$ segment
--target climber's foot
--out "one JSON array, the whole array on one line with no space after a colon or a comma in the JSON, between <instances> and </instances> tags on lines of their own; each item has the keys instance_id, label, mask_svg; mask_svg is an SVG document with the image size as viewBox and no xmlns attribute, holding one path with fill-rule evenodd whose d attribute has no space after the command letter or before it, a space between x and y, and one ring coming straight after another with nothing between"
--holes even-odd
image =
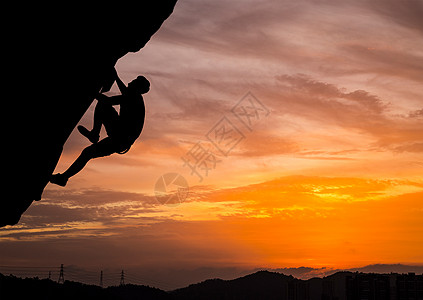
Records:
<instances>
[{"instance_id":1,"label":"climber's foot","mask_svg":"<svg viewBox=\"0 0 423 300\"><path fill-rule=\"evenodd\" d=\"M80 124L77 128L79 132L83 135L92 143L97 143L99 140L99 135L96 135L94 134L83 126L81 125Z\"/></svg>"},{"instance_id":2,"label":"climber's foot","mask_svg":"<svg viewBox=\"0 0 423 300\"><path fill-rule=\"evenodd\" d=\"M58 173L56 174L51 175L50 180L51 183L56 184L63 187L66 186L68 179L65 175Z\"/></svg>"}]
</instances>

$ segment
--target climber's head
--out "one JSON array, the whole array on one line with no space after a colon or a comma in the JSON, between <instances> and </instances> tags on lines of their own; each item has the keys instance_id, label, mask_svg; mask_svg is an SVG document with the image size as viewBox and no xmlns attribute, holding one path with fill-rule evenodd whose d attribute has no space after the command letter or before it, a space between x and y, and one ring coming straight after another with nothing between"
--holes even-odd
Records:
<instances>
[{"instance_id":1,"label":"climber's head","mask_svg":"<svg viewBox=\"0 0 423 300\"><path fill-rule=\"evenodd\" d=\"M128 89L132 92L139 94L144 94L148 92L150 88L150 82L143 76L138 76L137 78L132 81L128 84Z\"/></svg>"}]
</instances>

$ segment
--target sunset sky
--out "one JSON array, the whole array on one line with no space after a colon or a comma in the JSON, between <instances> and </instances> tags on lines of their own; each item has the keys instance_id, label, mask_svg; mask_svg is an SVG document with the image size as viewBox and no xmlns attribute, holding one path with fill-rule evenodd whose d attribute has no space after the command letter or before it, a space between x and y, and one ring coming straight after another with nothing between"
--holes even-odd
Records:
<instances>
[{"instance_id":1,"label":"sunset sky","mask_svg":"<svg viewBox=\"0 0 423 300\"><path fill-rule=\"evenodd\" d=\"M179 0L173 13L143 50L119 59L116 69L125 83L142 73L151 81L151 91L143 97L146 104L146 122L141 136L128 153L94 160L64 188L48 184L41 202L33 203L16 226L0 229L0 266L57 266L61 264L93 270L108 269L127 269L146 278L153 273L172 274L189 270L195 273L189 282L220 276L236 276L244 270L309 267L314 270L352 268L373 264L394 264L423 265L423 5L421 1L309 0L285 1L245 0L227 1ZM180 205L163 205L156 200L154 189L157 180L165 173L178 173L187 180L190 191L188 196ZM89 142L75 130L67 142L55 172L63 172ZM215 130L223 121L233 134L224 139L238 138L223 155L210 139L219 138ZM208 170L199 165L195 174L184 161L200 146L209 151ZM182 285L181 279L157 275L160 287ZM79 123L91 129L95 101ZM248 110L249 120L239 115L241 107ZM115 85L109 95L118 94Z\"/></svg>"}]
</instances>

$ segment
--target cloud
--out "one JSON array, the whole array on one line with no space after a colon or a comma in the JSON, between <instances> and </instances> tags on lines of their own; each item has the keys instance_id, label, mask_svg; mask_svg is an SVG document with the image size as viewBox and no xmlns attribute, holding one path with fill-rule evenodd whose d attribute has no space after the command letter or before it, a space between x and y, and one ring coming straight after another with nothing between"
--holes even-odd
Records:
<instances>
[{"instance_id":1,"label":"cloud","mask_svg":"<svg viewBox=\"0 0 423 300\"><path fill-rule=\"evenodd\" d=\"M55 238L58 236L82 236L94 234L99 236L104 235L116 234L121 230L120 226L130 226L132 216L137 215L137 224L149 224L160 221L160 205L153 196L148 196L144 194L118 191L95 189L62 190L46 189L43 196L43 200L36 202L27 210L18 226L12 227L8 227L2 231L0 235L4 238L21 239L42 239Z\"/></svg>"},{"instance_id":2,"label":"cloud","mask_svg":"<svg viewBox=\"0 0 423 300\"><path fill-rule=\"evenodd\" d=\"M381 148L393 150L404 145L420 143L423 132L417 118L419 110L409 114L411 118L405 118L401 115L392 115L391 110L391 103L386 101L375 95L363 90L348 91L333 84L322 82L302 74L295 75L280 75L276 77L280 84L272 93L278 93L276 89L280 90L279 97L273 99L278 99L284 106L279 106L282 113L301 116L309 121L313 120L326 127L328 126L344 128L352 133L359 132L375 138L374 144Z\"/></svg>"},{"instance_id":3,"label":"cloud","mask_svg":"<svg viewBox=\"0 0 423 300\"><path fill-rule=\"evenodd\" d=\"M276 155L281 155L299 152L299 147L297 142L291 139L281 136L276 135L275 133L263 131L254 131L249 135L245 139L239 146L239 151L236 150L230 154L245 157L266 157ZM261 146L266 144L266 147Z\"/></svg>"},{"instance_id":4,"label":"cloud","mask_svg":"<svg viewBox=\"0 0 423 300\"><path fill-rule=\"evenodd\" d=\"M398 24L407 28L418 31L421 34L423 34L423 21L421 17L423 13L423 5L421 1L402 1L388 0L383 2L375 1L362 1L358 3L363 4L373 10L377 14L397 23Z\"/></svg>"},{"instance_id":5,"label":"cloud","mask_svg":"<svg viewBox=\"0 0 423 300\"><path fill-rule=\"evenodd\" d=\"M397 273L402 274L406 273L413 272L417 274L423 273L423 266L416 265L394 264L373 264L365 266L356 268L342 269L338 269L327 267L316 268L310 267L283 268L270 269L270 271L282 273L286 275L291 275L297 278L305 280L312 278L319 277L323 277L331 275L337 272L346 271L354 272L371 273L389 273ZM257 272L261 269L256 269Z\"/></svg>"},{"instance_id":6,"label":"cloud","mask_svg":"<svg viewBox=\"0 0 423 300\"><path fill-rule=\"evenodd\" d=\"M316 267L324 265L342 266L346 259L359 266L370 260L385 263L391 263L396 261L419 262L419 249L415 250L421 243L420 235L415 235L421 226L421 211L422 183L405 180L382 180L347 177L290 176L232 188L219 188L208 186L193 187L192 198L178 206L171 207L159 205L151 196L140 193L96 189L48 190L46 199L31 206L18 226L2 228L0 232L0 260L9 264L48 265L73 264L90 267L131 269L136 274L145 274L141 270L155 270L149 278L166 278L167 285L178 286L190 283L183 280L172 279L169 274L178 270L192 280L213 274L217 276L236 277L243 272L265 267L303 278L328 275L336 269ZM308 260L308 267L300 267L299 262ZM201 267L210 268L201 273Z\"/></svg>"},{"instance_id":7,"label":"cloud","mask_svg":"<svg viewBox=\"0 0 423 300\"><path fill-rule=\"evenodd\" d=\"M267 29L277 22L281 24L295 20L302 12L303 5L287 2L282 5L276 1L263 1L252 3L246 3L242 1L234 1L230 3L223 1L215 1L212 3L193 3L188 1L179 4L180 13L175 14L171 20L173 26L168 26L160 31L157 38L164 41L180 44L190 45L205 51L216 53L221 53L243 55L254 55L258 54L258 49L257 45L267 45L274 44L275 40L268 35ZM265 56L269 54L268 49L273 49L270 47L261 47L262 51L260 53Z\"/></svg>"},{"instance_id":8,"label":"cloud","mask_svg":"<svg viewBox=\"0 0 423 300\"><path fill-rule=\"evenodd\" d=\"M272 269L269 271L278 272L287 275L292 275L293 277L305 280L312 278L319 277L324 277L335 273L340 270L335 270L331 268L323 267L319 268L307 267L297 267L295 268L280 268ZM259 270L258 268L257 271Z\"/></svg>"},{"instance_id":9,"label":"cloud","mask_svg":"<svg viewBox=\"0 0 423 300\"><path fill-rule=\"evenodd\" d=\"M355 44L350 44L342 47L346 54L360 60L361 62L361 68L360 73L363 73L383 75L390 77L399 77L420 82L423 72L423 58L420 54L411 52L404 51L404 49L385 49L382 47L371 48L365 45Z\"/></svg>"},{"instance_id":10,"label":"cloud","mask_svg":"<svg viewBox=\"0 0 423 300\"><path fill-rule=\"evenodd\" d=\"M388 0L388 6L380 2L356 1L297 1L293 3L286 1L262 1L255 3L216 1L212 3L192 3L188 1L179 5L167 26L158 33L156 40L173 45L179 45L206 52L219 56L221 60L229 57L240 62L253 63L250 59L258 59L264 66L267 59L274 64L292 70L325 71L327 75L353 75L359 73L367 73L394 76L403 76L417 80L421 70L413 61L420 61L421 57L413 51L419 44L415 34L398 30L399 25L404 25L408 28L421 28L420 12L422 8L418 1L410 1L403 3ZM391 41L402 37L400 45L394 45ZM213 74L212 67L208 77Z\"/></svg>"},{"instance_id":11,"label":"cloud","mask_svg":"<svg viewBox=\"0 0 423 300\"><path fill-rule=\"evenodd\" d=\"M307 75L303 74L287 75L277 75L276 78L281 85L279 86L283 94L286 89L289 92L294 93L296 97L302 97L297 100L300 104L302 101L309 105L312 113L316 113L314 109L318 108L317 113L323 113L328 109L328 113L333 114L335 108L337 114L343 116L354 113L357 114L371 114L377 116L386 111L388 104L383 102L378 96L363 90L356 90L348 93L344 88L341 88L334 84L324 82L314 79ZM294 113L302 112L299 109L293 109ZM291 96L291 101L294 102L296 98Z\"/></svg>"},{"instance_id":12,"label":"cloud","mask_svg":"<svg viewBox=\"0 0 423 300\"><path fill-rule=\"evenodd\" d=\"M61 190L47 189L43 200L32 205L24 215L19 226L15 227L8 227L0 232L3 237L33 239L39 237L44 238L59 235L65 236L93 234L108 235L114 235L131 227L136 228L173 221L216 220L231 217L239 217L254 218L282 216L292 218L301 215L305 216L316 217L316 213L325 214L334 209L339 203L382 199L398 186L410 186L417 190L421 185L409 181L372 180L353 178L337 178L290 176L255 184L227 189L217 189L205 186L192 187L188 199L179 207L169 207L161 205L153 196L138 193L96 189L87 189Z\"/></svg>"},{"instance_id":13,"label":"cloud","mask_svg":"<svg viewBox=\"0 0 423 300\"><path fill-rule=\"evenodd\" d=\"M96 205L105 205L127 201L136 202L146 207L150 207L155 204L154 199L150 196L143 195L145 194L99 189L83 189L73 190L71 189L67 190L47 189L43 195L45 199L41 203L47 202L51 204L61 204L71 206L79 206L86 207Z\"/></svg>"},{"instance_id":14,"label":"cloud","mask_svg":"<svg viewBox=\"0 0 423 300\"><path fill-rule=\"evenodd\" d=\"M423 118L423 109L418 109L420 110L416 110L409 113L409 118Z\"/></svg>"}]
</instances>

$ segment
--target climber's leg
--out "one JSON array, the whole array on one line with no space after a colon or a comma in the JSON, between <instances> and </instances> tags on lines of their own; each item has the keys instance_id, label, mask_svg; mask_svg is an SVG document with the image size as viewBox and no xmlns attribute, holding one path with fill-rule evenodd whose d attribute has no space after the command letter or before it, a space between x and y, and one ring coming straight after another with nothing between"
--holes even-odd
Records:
<instances>
[{"instance_id":1,"label":"climber's leg","mask_svg":"<svg viewBox=\"0 0 423 300\"><path fill-rule=\"evenodd\" d=\"M96 106L94 113L93 129L90 131L80 124L77 128L81 134L88 138L93 144L98 142L102 125L104 125L107 133L110 137L110 133L115 131L118 126L119 115L115 109L110 105L99 102Z\"/></svg>"},{"instance_id":2,"label":"climber's leg","mask_svg":"<svg viewBox=\"0 0 423 300\"><path fill-rule=\"evenodd\" d=\"M115 153L118 148L115 142L109 136L99 142L86 147L75 161L64 173L60 174L60 173L52 175L49 181L60 186L65 186L69 178L80 172L90 160L94 158L107 156Z\"/></svg>"}]
</instances>

